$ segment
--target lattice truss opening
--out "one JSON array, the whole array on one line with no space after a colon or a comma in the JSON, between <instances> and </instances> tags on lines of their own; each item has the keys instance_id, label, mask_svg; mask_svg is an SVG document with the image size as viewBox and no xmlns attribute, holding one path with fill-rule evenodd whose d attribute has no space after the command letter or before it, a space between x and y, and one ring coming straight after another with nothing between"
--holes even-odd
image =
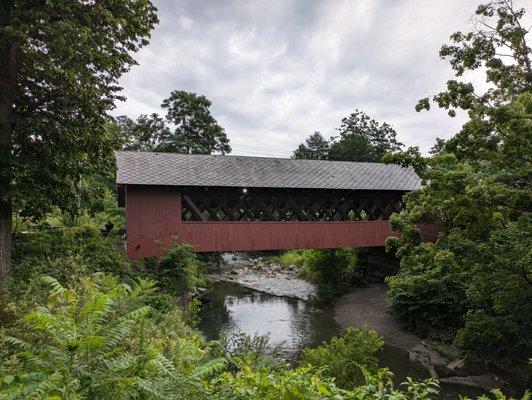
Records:
<instances>
[{"instance_id":1,"label":"lattice truss opening","mask_svg":"<svg viewBox=\"0 0 532 400\"><path fill-rule=\"evenodd\" d=\"M279 189L270 189L210 188L185 188L182 193L182 221L375 221L388 219L392 213L402 211L402 192L382 191L309 190Z\"/></svg>"}]
</instances>

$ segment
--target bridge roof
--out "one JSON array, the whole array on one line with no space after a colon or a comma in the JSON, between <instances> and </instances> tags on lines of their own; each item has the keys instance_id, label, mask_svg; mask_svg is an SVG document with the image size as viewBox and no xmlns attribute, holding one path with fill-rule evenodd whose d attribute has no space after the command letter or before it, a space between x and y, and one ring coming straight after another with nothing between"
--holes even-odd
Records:
<instances>
[{"instance_id":1,"label":"bridge roof","mask_svg":"<svg viewBox=\"0 0 532 400\"><path fill-rule=\"evenodd\" d=\"M328 189L406 191L420 188L421 181L413 169L391 164L337 161L308 160L222 155L193 155L169 153L120 151L116 153L117 165L117 184L187 186L254 187L267 188Z\"/></svg>"}]
</instances>

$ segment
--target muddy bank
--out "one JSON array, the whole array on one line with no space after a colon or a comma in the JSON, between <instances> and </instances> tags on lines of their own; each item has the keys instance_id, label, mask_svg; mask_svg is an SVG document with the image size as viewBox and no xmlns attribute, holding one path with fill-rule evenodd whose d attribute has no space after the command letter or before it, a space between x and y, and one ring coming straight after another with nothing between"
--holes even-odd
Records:
<instances>
[{"instance_id":1,"label":"muddy bank","mask_svg":"<svg viewBox=\"0 0 532 400\"><path fill-rule=\"evenodd\" d=\"M335 319L342 329L352 326L375 330L384 340L387 346L394 346L401 350L407 357L408 367L410 376L438 378L443 384L480 391L477 394L482 394L490 389L504 386L504 382L484 368L471 368L471 361L461 357L459 350L453 346L434 343L405 331L392 316L386 311L386 300L387 286L383 284L374 284L366 287L354 288L352 292L342 296L335 304Z\"/></svg>"},{"instance_id":2,"label":"muddy bank","mask_svg":"<svg viewBox=\"0 0 532 400\"><path fill-rule=\"evenodd\" d=\"M335 309L336 319L340 326L344 329L350 326L364 327L368 329L375 330L389 344L407 350L421 343L421 338L404 331L386 310L386 306L385 301L387 289L386 284L374 284L367 287L355 288L354 291L343 296L336 302Z\"/></svg>"}]
</instances>

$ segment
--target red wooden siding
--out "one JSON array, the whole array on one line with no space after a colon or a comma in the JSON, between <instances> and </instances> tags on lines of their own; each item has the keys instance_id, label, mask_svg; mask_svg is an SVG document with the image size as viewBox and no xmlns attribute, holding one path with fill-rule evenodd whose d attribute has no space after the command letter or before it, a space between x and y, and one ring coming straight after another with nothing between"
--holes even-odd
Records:
<instances>
[{"instance_id":1,"label":"red wooden siding","mask_svg":"<svg viewBox=\"0 0 532 400\"><path fill-rule=\"evenodd\" d=\"M228 251L281 250L303 248L327 248L383 246L387 237L392 234L388 221L302 222L184 222L180 221L181 209L181 196L177 187L157 187L128 185L126 189L126 212L127 256L131 259L162 255L163 249L157 245L157 240L169 244L173 235L181 241L191 243L198 252Z\"/></svg>"},{"instance_id":2,"label":"red wooden siding","mask_svg":"<svg viewBox=\"0 0 532 400\"><path fill-rule=\"evenodd\" d=\"M194 244L198 252L221 251L242 251L329 248L383 246L386 238L391 235L388 221L356 221L352 222L183 222L178 228L178 235L181 240Z\"/></svg>"},{"instance_id":3,"label":"red wooden siding","mask_svg":"<svg viewBox=\"0 0 532 400\"><path fill-rule=\"evenodd\" d=\"M180 223L181 205L181 198L178 187L156 187L127 185L126 190L126 219L127 253L128 258L134 258L154 256L162 254L162 250L157 244L158 239L168 243L172 235L176 235Z\"/></svg>"}]
</instances>

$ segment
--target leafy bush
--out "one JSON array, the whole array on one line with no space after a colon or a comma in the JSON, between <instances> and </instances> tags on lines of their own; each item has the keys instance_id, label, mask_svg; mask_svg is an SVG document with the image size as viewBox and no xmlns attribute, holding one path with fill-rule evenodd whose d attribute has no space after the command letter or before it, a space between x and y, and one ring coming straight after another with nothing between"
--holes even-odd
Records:
<instances>
[{"instance_id":1,"label":"leafy bush","mask_svg":"<svg viewBox=\"0 0 532 400\"><path fill-rule=\"evenodd\" d=\"M237 373L226 372L213 379L207 387L206 398L221 400L311 400L383 400L387 399L408 400L428 400L438 397L439 389L438 383L433 379L417 382L409 379L401 385L403 390L394 387L391 373L384 369L374 374L364 371L366 382L352 390L340 389L331 378L324 377L314 369L309 367L302 367L295 369L289 369L276 372L272 372L265 369L259 370L244 368ZM497 392L500 396L496 396L497 400L506 400L505 396ZM478 400L487 400L487 397L482 397ZM522 400L530 400L526 396Z\"/></svg>"},{"instance_id":2,"label":"leafy bush","mask_svg":"<svg viewBox=\"0 0 532 400\"><path fill-rule=\"evenodd\" d=\"M227 372L216 378L207 389L208 399L229 400L272 399L279 400L324 400L333 398L339 400L356 398L337 387L329 380L320 378L309 367L272 372L266 369L255 371L246 367L237 373L231 373Z\"/></svg>"},{"instance_id":3,"label":"leafy bush","mask_svg":"<svg viewBox=\"0 0 532 400\"><path fill-rule=\"evenodd\" d=\"M231 364L237 369L243 365L250 366L255 369L267 368L270 369L279 369L287 366L282 344L272 345L269 339L269 335L258 335L260 334L249 335L242 332L234 332L232 333L222 332L219 341L222 354L229 359Z\"/></svg>"},{"instance_id":4,"label":"leafy bush","mask_svg":"<svg viewBox=\"0 0 532 400\"><path fill-rule=\"evenodd\" d=\"M294 265L299 267L299 272L301 276L310 281L317 284L322 299L326 300L344 292L353 285L362 283L365 278L365 272L359 261L359 249L343 248L345 249L318 250L314 249L308 250L292 250L285 252L278 256L267 260L270 262L276 262L283 266L289 266Z\"/></svg>"},{"instance_id":5,"label":"leafy bush","mask_svg":"<svg viewBox=\"0 0 532 400\"><path fill-rule=\"evenodd\" d=\"M26 312L47 298L47 289L40 279L42 275L52 276L62 285L69 286L76 283L85 276L98 272L114 274L129 283L133 283L135 278L129 262L120 252L118 248L122 238L112 234L105 236L94 225L88 224L82 224L69 227L52 228L47 225L36 227L24 232L18 232L14 235L13 250L13 274L10 287L10 298L3 302L2 310L10 309L12 314L16 316ZM10 319L1 319L0 325L6 326L10 323Z\"/></svg>"},{"instance_id":6,"label":"leafy bush","mask_svg":"<svg viewBox=\"0 0 532 400\"><path fill-rule=\"evenodd\" d=\"M112 273L124 277L132 277L132 272L128 262L118 249L121 238L114 236L103 236L94 225L87 224L68 228L43 228L24 233L19 233L14 236L13 251L13 277L15 282L28 282L32 276L49 275L56 277L63 284L68 283L69 270L65 270L65 260L76 258L83 267L87 273L98 272Z\"/></svg>"},{"instance_id":7,"label":"leafy bush","mask_svg":"<svg viewBox=\"0 0 532 400\"><path fill-rule=\"evenodd\" d=\"M294 265L300 267L304 266L306 258L305 256L306 250L291 250L282 253L277 257L276 262L283 266L289 266Z\"/></svg>"},{"instance_id":8,"label":"leafy bush","mask_svg":"<svg viewBox=\"0 0 532 400\"><path fill-rule=\"evenodd\" d=\"M141 275L158 281L161 288L173 296L180 296L186 292L193 291L197 285L205 284L206 280L204 274L204 265L193 251L192 246L183 242L182 244L176 244L166 249L165 254L158 259L145 259L136 263L136 273Z\"/></svg>"},{"instance_id":9,"label":"leafy bush","mask_svg":"<svg viewBox=\"0 0 532 400\"><path fill-rule=\"evenodd\" d=\"M466 307L465 285L463 280L459 278L461 274L460 268L454 260L452 253L437 248L431 243L423 243L420 247L418 253L402 260L401 269L398 275L386 278L389 285L388 300L388 306L393 313L405 326L425 335L429 329L448 330L461 326L463 317Z\"/></svg>"},{"instance_id":10,"label":"leafy bush","mask_svg":"<svg viewBox=\"0 0 532 400\"><path fill-rule=\"evenodd\" d=\"M188 244L177 244L166 249L166 253L158 259L139 260L133 264L118 250L123 238L113 235L103 235L94 225L84 224L70 227L35 229L29 232L16 234L14 242L14 269L13 279L15 292L26 291L33 277L45 275L53 276L62 284L75 283L81 276L97 272L110 273L129 283L133 283L136 277L142 277L158 281L159 288L168 295L160 293L152 305L160 310L172 308L174 300L169 296L179 296L188 291L193 291L197 285L207 283L204 273L204 265Z\"/></svg>"},{"instance_id":11,"label":"leafy bush","mask_svg":"<svg viewBox=\"0 0 532 400\"><path fill-rule=\"evenodd\" d=\"M393 381L393 375L388 369L380 369L375 373L371 373L363 368L365 383L357 387L353 390L354 398L368 400L394 399L403 400L429 400L433 398L439 399L439 383L433 378L420 381L415 381L410 378L400 384L405 390L401 390L395 387ZM460 400L469 400L461 397ZM488 400L484 397L481 397L482 400Z\"/></svg>"},{"instance_id":12,"label":"leafy bush","mask_svg":"<svg viewBox=\"0 0 532 400\"><path fill-rule=\"evenodd\" d=\"M354 249L344 248L345 249L322 250L307 250L305 254L305 261L304 266L306 271L317 274L317 279L319 283L328 284L333 286L341 291L353 285L362 281L363 277L359 263L358 256L358 250Z\"/></svg>"},{"instance_id":13,"label":"leafy bush","mask_svg":"<svg viewBox=\"0 0 532 400\"><path fill-rule=\"evenodd\" d=\"M133 398L154 399L169 399L185 392L190 385L194 386L194 375L200 360L205 360L206 354L201 339L187 327L177 309L159 317L147 304L156 289L153 281L141 280L134 286L119 283L113 276L99 274L81 280L75 288L67 289L53 278L47 277L42 279L50 288L49 297L45 305L35 308L22 317L18 325L2 335L3 344L7 350L0 368L0 398L7 399L62 398L67 399L98 398L127 399Z\"/></svg>"},{"instance_id":14,"label":"leafy bush","mask_svg":"<svg viewBox=\"0 0 532 400\"><path fill-rule=\"evenodd\" d=\"M329 341L314 349L310 348L304 349L302 355L301 365L308 364L322 369L324 375L335 379L336 384L342 388L351 389L364 383L365 374L370 373L375 373L378 368L378 361L375 355L382 347L385 344L375 331L370 331L354 328L349 328L339 337L333 338Z\"/></svg>"}]
</instances>

